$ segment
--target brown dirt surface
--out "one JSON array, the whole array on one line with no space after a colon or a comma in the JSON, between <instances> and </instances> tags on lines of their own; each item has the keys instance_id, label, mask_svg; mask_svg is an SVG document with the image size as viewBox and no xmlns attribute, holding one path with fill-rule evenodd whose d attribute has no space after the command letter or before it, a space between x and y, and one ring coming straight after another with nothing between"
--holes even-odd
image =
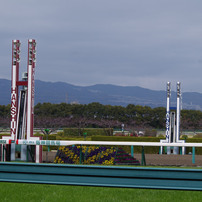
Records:
<instances>
[{"instance_id":1,"label":"brown dirt surface","mask_svg":"<svg viewBox=\"0 0 202 202\"><path fill-rule=\"evenodd\" d=\"M146 164L148 166L170 166L189 167L202 167L202 155L195 155L195 162L193 165L193 159L192 161L193 156L191 155L176 155L170 154L172 155L161 154L163 155L155 154L145 154ZM57 151L50 151L52 152L48 152L48 155L46 152L43 152L43 161L46 162L46 158L47 159L49 163L53 162L55 158L56 152ZM142 154L134 154L134 158L135 158L141 162L142 158ZM47 156L45 155L47 154Z\"/></svg>"},{"instance_id":2,"label":"brown dirt surface","mask_svg":"<svg viewBox=\"0 0 202 202\"><path fill-rule=\"evenodd\" d=\"M194 164L192 158L194 157L191 155L170 155L162 154L164 155L154 154L145 154L146 164L148 166L180 166L184 167L188 166L189 167L195 167L197 166L202 167L202 155L195 155L195 162ZM142 154L134 154L134 157L141 162L142 156Z\"/></svg>"}]
</instances>

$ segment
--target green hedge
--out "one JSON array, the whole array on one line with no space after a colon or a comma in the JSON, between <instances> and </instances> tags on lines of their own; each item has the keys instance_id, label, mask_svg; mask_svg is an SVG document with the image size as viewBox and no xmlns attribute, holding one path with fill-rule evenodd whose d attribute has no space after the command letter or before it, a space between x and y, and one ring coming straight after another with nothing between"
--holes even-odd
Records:
<instances>
[{"instance_id":1,"label":"green hedge","mask_svg":"<svg viewBox=\"0 0 202 202\"><path fill-rule=\"evenodd\" d=\"M87 133L87 136L93 136L97 135L102 136L109 136L113 135L113 129L111 128L86 128L82 129L74 128L65 128L64 130L63 128L64 134L64 136L83 136L84 133Z\"/></svg>"},{"instance_id":2,"label":"green hedge","mask_svg":"<svg viewBox=\"0 0 202 202\"><path fill-rule=\"evenodd\" d=\"M161 142L159 141L163 138L155 137L128 137L130 136L122 137L124 136L116 137L114 136L110 137L96 136L92 136L91 139L93 141L110 141L133 142ZM145 153L148 154L158 154L159 152L159 147L145 146L144 149ZM142 151L142 147L140 146L135 146L134 149L134 153L141 153ZM131 151L131 146L119 146L119 147L124 149L126 152L130 153Z\"/></svg>"},{"instance_id":3,"label":"green hedge","mask_svg":"<svg viewBox=\"0 0 202 202\"><path fill-rule=\"evenodd\" d=\"M163 138L157 137L121 137L123 136L117 137L110 137L96 136L92 136L91 139L93 141L123 141L128 142L132 141L137 142L161 142L159 141ZM159 147L145 146L144 149L145 153L148 154L158 154L159 152ZM202 143L202 138L189 138L185 141L188 143ZM135 146L134 149L134 153L141 153L142 149L142 147L140 146ZM202 148L196 147L195 150L196 155L202 155ZM119 146L121 147L126 151L130 153L131 151L131 147L129 146ZM187 153L192 152L192 147L186 147L186 154L189 154Z\"/></svg>"},{"instance_id":4,"label":"green hedge","mask_svg":"<svg viewBox=\"0 0 202 202\"><path fill-rule=\"evenodd\" d=\"M48 140L56 140L56 135L50 134L52 135L48 135ZM43 137L44 141L46 139L46 135L44 135Z\"/></svg>"},{"instance_id":5,"label":"green hedge","mask_svg":"<svg viewBox=\"0 0 202 202\"><path fill-rule=\"evenodd\" d=\"M0 134L0 139L2 139L2 136L9 136L11 135L7 133L5 134L1 133L3 134Z\"/></svg>"},{"instance_id":6,"label":"green hedge","mask_svg":"<svg viewBox=\"0 0 202 202\"><path fill-rule=\"evenodd\" d=\"M159 141L164 138L159 137L139 137L123 136L112 136L108 137L104 136L93 136L91 137L92 141L127 141L131 142L129 141L140 142L161 142Z\"/></svg>"},{"instance_id":7,"label":"green hedge","mask_svg":"<svg viewBox=\"0 0 202 202\"><path fill-rule=\"evenodd\" d=\"M186 143L202 143L202 138L188 138L186 141ZM195 154L198 155L202 155L202 148L200 147L195 147ZM192 147L186 147L186 154L189 154L187 153L192 152Z\"/></svg>"}]
</instances>

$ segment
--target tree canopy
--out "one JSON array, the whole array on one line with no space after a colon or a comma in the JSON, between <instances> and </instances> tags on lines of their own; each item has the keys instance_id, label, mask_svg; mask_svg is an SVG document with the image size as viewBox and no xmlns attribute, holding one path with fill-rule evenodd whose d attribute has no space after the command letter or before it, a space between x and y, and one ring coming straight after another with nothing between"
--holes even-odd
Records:
<instances>
[{"instance_id":1,"label":"tree canopy","mask_svg":"<svg viewBox=\"0 0 202 202\"><path fill-rule=\"evenodd\" d=\"M94 127L120 127L123 122L126 126L135 127L163 129L165 128L166 109L164 107L152 108L147 106L143 106L130 104L125 107L121 106L103 105L96 102L88 104L72 104L62 103L58 104L44 103L38 103L35 107L35 126L39 127L46 124L46 127L57 127L68 127L73 126L77 127L82 125ZM190 110L181 110L181 127L184 129L202 129L202 111ZM10 105L0 105L0 127L6 126L9 127L10 111Z\"/></svg>"}]
</instances>

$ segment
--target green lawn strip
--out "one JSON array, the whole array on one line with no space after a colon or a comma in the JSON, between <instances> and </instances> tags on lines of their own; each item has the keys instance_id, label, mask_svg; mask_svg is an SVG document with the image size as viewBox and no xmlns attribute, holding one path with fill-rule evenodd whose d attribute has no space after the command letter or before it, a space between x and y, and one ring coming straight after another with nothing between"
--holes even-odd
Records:
<instances>
[{"instance_id":1,"label":"green lawn strip","mask_svg":"<svg viewBox=\"0 0 202 202\"><path fill-rule=\"evenodd\" d=\"M136 201L153 201L157 202L164 201L168 202L171 201L192 201L194 202L201 201L202 196L202 192L196 191L188 191L166 190L144 189L120 188L99 187L77 186L56 185L36 184L12 183L0 182L0 201L49 201L47 202L55 201L59 201L92 202L104 202L109 202Z\"/></svg>"}]
</instances>

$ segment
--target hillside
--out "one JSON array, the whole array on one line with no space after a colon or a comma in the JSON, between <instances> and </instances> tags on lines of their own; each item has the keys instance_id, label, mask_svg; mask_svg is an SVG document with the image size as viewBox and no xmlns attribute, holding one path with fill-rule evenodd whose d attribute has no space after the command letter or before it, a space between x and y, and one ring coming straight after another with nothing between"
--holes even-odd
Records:
<instances>
[{"instance_id":1,"label":"hillside","mask_svg":"<svg viewBox=\"0 0 202 202\"><path fill-rule=\"evenodd\" d=\"M107 84L99 84L91 86L81 87L83 86L77 86L62 82L47 82L36 80L35 83L35 104L44 102L57 103L66 102L70 103L75 102L83 104L86 104L94 102L98 102L102 104L116 105L120 105L125 106L129 104L141 105L145 106L146 105L152 107L166 106L166 92L147 89L136 86L126 86L126 87ZM202 93L187 92L183 92L183 109L191 109L202 110ZM6 105L10 103L10 95L11 81L4 79L0 79L0 91L1 95L0 100L0 105ZM171 106L176 106L176 96L174 92L172 92Z\"/></svg>"}]
</instances>

